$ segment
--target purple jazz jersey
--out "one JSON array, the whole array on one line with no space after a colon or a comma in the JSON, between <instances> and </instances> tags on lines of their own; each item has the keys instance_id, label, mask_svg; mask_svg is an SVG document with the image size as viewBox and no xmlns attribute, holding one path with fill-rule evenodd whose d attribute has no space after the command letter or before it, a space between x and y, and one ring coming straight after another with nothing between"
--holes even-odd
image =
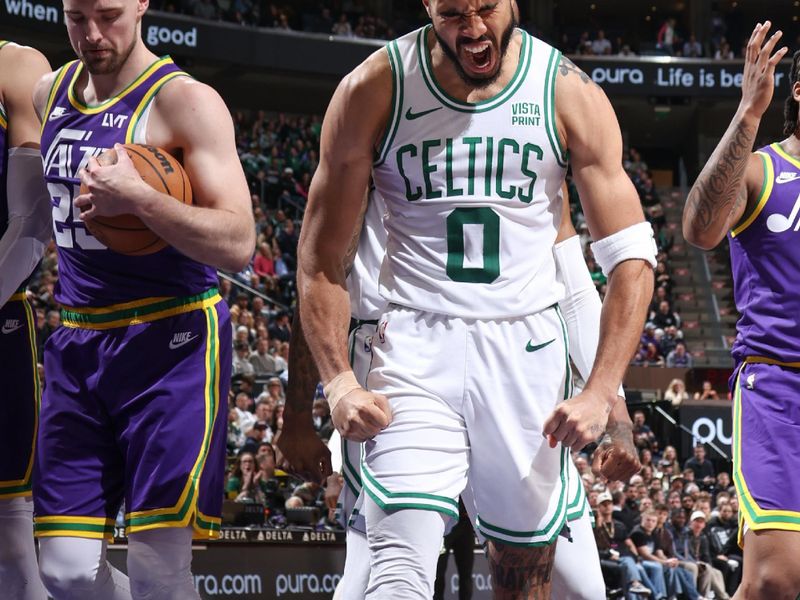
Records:
<instances>
[{"instance_id":1,"label":"purple jazz jersey","mask_svg":"<svg viewBox=\"0 0 800 600\"><path fill-rule=\"evenodd\" d=\"M764 170L764 184L755 209L730 233L730 247L736 305L741 315L737 325L737 337L732 351L737 367L731 379L731 388L734 398L734 480L740 497L741 515L751 529L779 529L800 531L800 455L793 451L800 443L800 274L800 162L775 143L758 151Z\"/></svg>"},{"instance_id":2,"label":"purple jazz jersey","mask_svg":"<svg viewBox=\"0 0 800 600\"><path fill-rule=\"evenodd\" d=\"M800 531L800 455L795 450L800 440L800 376L797 369L774 364L745 362L734 377L734 424L733 428L734 480L740 500L740 516L753 530L774 529Z\"/></svg>"},{"instance_id":3,"label":"purple jazz jersey","mask_svg":"<svg viewBox=\"0 0 800 600\"><path fill-rule=\"evenodd\" d=\"M36 438L39 398L39 388L35 339L34 317L30 306L22 293L16 293L0 310L0 379L3 383L3 391L0 397L0 499L31 495L31 475L33 464L33 454Z\"/></svg>"},{"instance_id":4,"label":"purple jazz jersey","mask_svg":"<svg viewBox=\"0 0 800 600\"><path fill-rule=\"evenodd\" d=\"M739 226L730 233L730 248L736 306L741 315L737 325L737 336L733 349L733 356L737 362L749 356L760 356L786 363L800 362L800 242L800 161L789 156L776 144L761 149L758 153L764 163L765 181L759 201L753 213Z\"/></svg>"},{"instance_id":5,"label":"purple jazz jersey","mask_svg":"<svg viewBox=\"0 0 800 600\"><path fill-rule=\"evenodd\" d=\"M79 61L68 63L58 73L46 105L41 141L45 175L53 207L54 238L58 247L59 277L55 292L56 300L65 306L76 307L86 306L99 307L122 303L146 297L185 296L197 294L217 284L214 270L187 257L171 247L146 256L127 256L109 250L88 232L72 203L80 188L78 173L91 159L117 143L146 143L147 115L158 90L174 77L186 76L167 56L155 62L119 95L97 106L87 107L75 96L74 87L81 74L82 66Z\"/></svg>"},{"instance_id":6,"label":"purple jazz jersey","mask_svg":"<svg viewBox=\"0 0 800 600\"><path fill-rule=\"evenodd\" d=\"M34 479L35 529L37 536L111 537L115 518L123 499L128 533L161 527L193 527L197 538L213 538L219 533L225 462L227 399L232 361L230 316L225 303L214 290L199 309L186 310L194 305L188 302L173 307L171 316L127 326L104 328L103 319L116 319L105 314L89 314L83 327L62 327L49 338L44 352L49 376L42 403L36 475Z\"/></svg>"}]
</instances>

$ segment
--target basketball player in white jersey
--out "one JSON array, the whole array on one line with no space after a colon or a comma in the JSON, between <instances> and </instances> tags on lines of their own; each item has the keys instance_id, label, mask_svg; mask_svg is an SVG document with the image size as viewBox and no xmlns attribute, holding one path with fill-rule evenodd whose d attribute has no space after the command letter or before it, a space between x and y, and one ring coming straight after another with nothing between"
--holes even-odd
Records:
<instances>
[{"instance_id":1,"label":"basketball player in white jersey","mask_svg":"<svg viewBox=\"0 0 800 600\"><path fill-rule=\"evenodd\" d=\"M15 600L44 600L46 593L39 576L33 537L33 504L31 498L31 480L38 413L39 391L33 315L25 295L24 286L39 260L51 236L50 205L44 182L41 158L39 125L31 98L36 80L51 69L44 56L32 48L0 40L0 325L0 353L3 357L0 373L4 388L0 409L0 596Z\"/></svg>"},{"instance_id":2,"label":"basketball player in white jersey","mask_svg":"<svg viewBox=\"0 0 800 600\"><path fill-rule=\"evenodd\" d=\"M425 598L431 595L436 559L446 519L456 515L456 499L469 482L478 514L477 527L487 540L496 598L549 595L555 540L566 524L569 447L583 447L604 431L652 292L653 242L634 189L621 166L621 138L614 113L601 90L557 51L515 27L515 1L431 0L424 3L433 23L390 44L360 65L340 85L325 116L320 167L314 178L299 253L300 309L307 337L326 389L335 425L346 439L366 442L362 466L371 572L366 598ZM552 253L561 214L560 191L569 158L595 243L593 253L609 278L596 361L584 391L570 399L565 325L555 303L563 296ZM345 330L350 314L342 260L358 226L362 193L370 176L387 203L387 252L381 270L381 294L391 302L376 335L368 392L360 386L348 362Z\"/></svg>"},{"instance_id":3,"label":"basketball player in white jersey","mask_svg":"<svg viewBox=\"0 0 800 600\"><path fill-rule=\"evenodd\" d=\"M378 276L386 242L386 232L382 222L386 204L374 188L370 194L356 253L348 270L347 285L351 303L350 360L358 380L365 384L372 356L371 347L378 320L387 305L378 292ZM556 259L558 278L565 284L566 296L560 303L567 325L571 357L584 379L588 376L597 345L601 303L585 265L581 247L570 218L566 193L563 189L564 205L561 225L553 252ZM605 598L605 590L582 481L571 460L568 517L572 541L560 536L556 552L553 576L553 597L576 600ZM333 598L363 599L369 576L369 556L363 516L358 513L364 502L357 500L361 491L361 443L342 441L338 438L330 444L335 464L340 464L343 481L337 504L337 513L341 524L347 528L347 556L344 575ZM295 416L285 422L278 444L290 465L307 473L329 463L328 455L310 424L309 402L318 381L317 370L297 365L290 360L287 411L306 414L305 428ZM611 479L625 480L640 469L631 432L632 425L623 398L610 417L606 437L596 456L596 469ZM302 359L313 365L299 321L293 327L292 347L297 348L293 360ZM471 497L467 498L468 512L474 515Z\"/></svg>"}]
</instances>

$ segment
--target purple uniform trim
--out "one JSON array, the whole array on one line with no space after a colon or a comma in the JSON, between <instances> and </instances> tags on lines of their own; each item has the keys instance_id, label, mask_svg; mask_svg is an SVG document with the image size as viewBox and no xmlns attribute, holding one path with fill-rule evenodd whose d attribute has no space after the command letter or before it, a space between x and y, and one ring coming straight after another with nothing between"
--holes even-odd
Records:
<instances>
[{"instance_id":1,"label":"purple uniform trim","mask_svg":"<svg viewBox=\"0 0 800 600\"><path fill-rule=\"evenodd\" d=\"M38 381L34 317L30 305L17 294L0 309L0 379L3 383L3 391L0 403L0 499L31 495L31 477L36 436L40 390Z\"/></svg>"},{"instance_id":2,"label":"purple uniform trim","mask_svg":"<svg viewBox=\"0 0 800 600\"><path fill-rule=\"evenodd\" d=\"M160 527L194 527L198 537L215 538L220 523L225 463L227 399L232 361L230 316L225 302L219 299L211 306L132 326L101 330L61 327L48 340L45 352L49 381L43 398L40 442L37 451L38 475L34 481L36 535L74 535L99 538L110 536L109 520L114 520L124 499L128 533Z\"/></svg>"},{"instance_id":3,"label":"purple uniform trim","mask_svg":"<svg viewBox=\"0 0 800 600\"><path fill-rule=\"evenodd\" d=\"M733 435L734 463L734 481L740 500L740 515L752 530L775 529L800 531L800 456L796 451L800 428L800 370L779 365L747 361L731 376L734 393L734 420Z\"/></svg>"}]
</instances>

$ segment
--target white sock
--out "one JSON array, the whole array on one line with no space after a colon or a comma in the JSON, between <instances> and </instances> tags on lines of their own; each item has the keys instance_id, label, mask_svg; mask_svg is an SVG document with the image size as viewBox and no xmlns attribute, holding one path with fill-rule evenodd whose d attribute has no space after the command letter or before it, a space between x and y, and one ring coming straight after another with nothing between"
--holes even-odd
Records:
<instances>
[{"instance_id":1,"label":"white sock","mask_svg":"<svg viewBox=\"0 0 800 600\"><path fill-rule=\"evenodd\" d=\"M39 538L40 556L40 572L43 583L54 600L128 600L132 599L127 576L109 564L105 557L107 544L104 540L61 536Z\"/></svg>"},{"instance_id":2,"label":"white sock","mask_svg":"<svg viewBox=\"0 0 800 600\"><path fill-rule=\"evenodd\" d=\"M370 575L365 597L370 600L428 600L432 597L438 556L443 536L445 517L438 512L419 509L402 509L386 513L367 495L364 505L370 554Z\"/></svg>"},{"instance_id":3,"label":"white sock","mask_svg":"<svg viewBox=\"0 0 800 600\"><path fill-rule=\"evenodd\" d=\"M131 586L132 597L137 600L195 600L201 598L195 588L191 570L192 552L191 548L192 528L160 528L131 534L128 539L128 554L127 563Z\"/></svg>"},{"instance_id":4,"label":"white sock","mask_svg":"<svg viewBox=\"0 0 800 600\"><path fill-rule=\"evenodd\" d=\"M28 496L0 500L0 587L3 596L20 600L46 600L47 594L39 576L33 534L33 502Z\"/></svg>"}]
</instances>

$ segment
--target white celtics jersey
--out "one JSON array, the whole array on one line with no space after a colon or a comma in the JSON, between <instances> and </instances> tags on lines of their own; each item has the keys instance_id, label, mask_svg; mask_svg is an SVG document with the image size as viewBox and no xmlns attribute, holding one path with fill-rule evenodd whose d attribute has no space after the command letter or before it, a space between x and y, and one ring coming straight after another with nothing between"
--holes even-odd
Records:
<instances>
[{"instance_id":1,"label":"white celtics jersey","mask_svg":"<svg viewBox=\"0 0 800 600\"><path fill-rule=\"evenodd\" d=\"M560 52L523 31L516 31L522 37L518 68L506 87L492 99L472 104L454 99L438 86L433 73L427 42L430 25L391 42L387 47L394 78L392 114L373 168L374 183L387 202L387 255L381 269L381 294L391 302L421 310L467 318L509 318L535 313L561 300L564 288L556 282L552 250L561 216L561 189L566 170L566 154L556 135L554 89Z\"/></svg>"},{"instance_id":2,"label":"white celtics jersey","mask_svg":"<svg viewBox=\"0 0 800 600\"><path fill-rule=\"evenodd\" d=\"M387 235L383 220L386 213L386 205L380 194L373 188L369 194L368 202L356 255L350 272L347 279L347 287L350 295L351 317L361 320L378 320L385 309L387 302L379 293L378 282L381 266L385 253Z\"/></svg>"}]
</instances>

